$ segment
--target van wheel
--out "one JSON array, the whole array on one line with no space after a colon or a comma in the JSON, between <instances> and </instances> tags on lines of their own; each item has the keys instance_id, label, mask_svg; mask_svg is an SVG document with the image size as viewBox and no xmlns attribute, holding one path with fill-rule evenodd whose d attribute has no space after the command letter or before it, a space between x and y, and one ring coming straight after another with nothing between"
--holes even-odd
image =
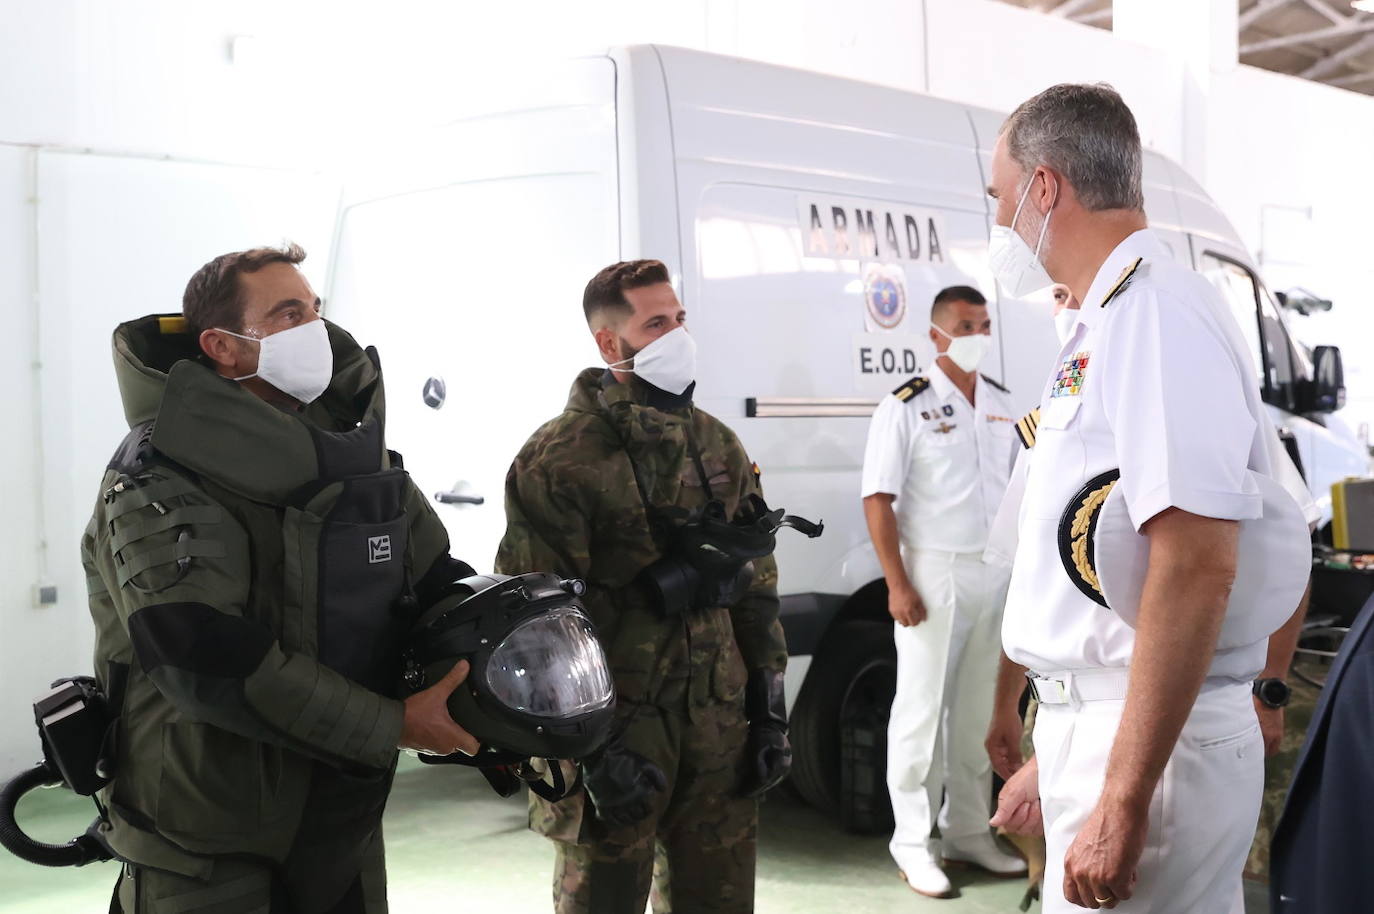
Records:
<instances>
[{"instance_id":1,"label":"van wheel","mask_svg":"<svg viewBox=\"0 0 1374 914\"><path fill-rule=\"evenodd\" d=\"M842 624L827 635L806 676L792 716L793 751L792 784L809 804L824 811L838 812L842 823L851 830L875 831L890 827L891 813L886 787L886 728L896 683L896 656L890 623L854 621Z\"/></svg>"}]
</instances>

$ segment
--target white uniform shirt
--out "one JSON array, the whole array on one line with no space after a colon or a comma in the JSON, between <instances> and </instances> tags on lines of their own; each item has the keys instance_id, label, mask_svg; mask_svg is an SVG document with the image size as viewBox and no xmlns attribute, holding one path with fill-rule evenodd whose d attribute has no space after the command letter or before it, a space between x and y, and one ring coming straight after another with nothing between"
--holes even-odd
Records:
<instances>
[{"instance_id":1,"label":"white uniform shirt","mask_svg":"<svg viewBox=\"0 0 1374 914\"><path fill-rule=\"evenodd\" d=\"M987 545L984 554L984 561L990 564L997 565L1009 570L1013 565L1016 552L1019 514L1023 498L1028 467L1030 451L1019 446L1011 472L1006 492L990 526Z\"/></svg>"},{"instance_id":2,"label":"white uniform shirt","mask_svg":"<svg viewBox=\"0 0 1374 914\"><path fill-rule=\"evenodd\" d=\"M927 549L954 552L981 552L986 546L989 528L1005 491L1016 442L1010 395L981 376L976 379L972 406L938 365L924 376L929 385L903 401L896 392L881 399L870 424L862 476L862 497L880 493L894 494L900 541L905 549Z\"/></svg>"},{"instance_id":3,"label":"white uniform shirt","mask_svg":"<svg viewBox=\"0 0 1374 914\"><path fill-rule=\"evenodd\" d=\"M1198 274L1176 263L1152 233L1145 229L1126 238L1100 268L1042 396L1020 513L1015 559L1002 628L1008 657L1038 673L1130 666L1135 631L1077 589L1062 566L1056 535L1065 506L1086 481L1117 467L1131 520L1136 528L1170 506L1211 518L1241 520L1259 517L1262 499L1246 468L1275 477L1279 441L1260 399L1257 375L1238 326L1212 286ZM1266 659L1263 642L1217 653L1209 675L1248 681L1260 672ZM1138 259L1139 264L1125 286L1111 295Z\"/></svg>"}]
</instances>

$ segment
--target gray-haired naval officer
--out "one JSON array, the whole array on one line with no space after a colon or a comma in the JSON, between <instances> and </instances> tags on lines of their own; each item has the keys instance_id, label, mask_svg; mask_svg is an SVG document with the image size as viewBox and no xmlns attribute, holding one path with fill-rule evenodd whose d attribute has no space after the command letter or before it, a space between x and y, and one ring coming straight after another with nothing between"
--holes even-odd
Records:
<instances>
[{"instance_id":1,"label":"gray-haired naval officer","mask_svg":"<svg viewBox=\"0 0 1374 914\"><path fill-rule=\"evenodd\" d=\"M989 192L998 202L990 259L1003 288L1015 297L1058 280L1082 302L1037 411L1018 426L1031 452L1019 520L1018 543L1002 631L1009 659L1030 670L1041 702L1034 735L1036 754L1005 786L995 824L1021 819L1039 805L1049 850L1044 909L1049 914L1086 908L1200 914L1239 910L1241 872L1257 821L1263 780L1263 745L1251 697L1251 682L1265 664L1267 632L1248 644L1220 642L1236 574L1241 524L1264 514L1256 477L1272 478L1277 438L1260 401L1255 369L1237 325L1212 285L1180 264L1146 227L1139 137L1131 111L1110 87L1062 84L1022 104L1005 123L994 151ZM1131 621L1093 599L1070 576L1057 541L1064 510L1086 483L1116 468L1130 526L1148 540L1148 561L1136 617ZM1304 539L1297 503L1297 538Z\"/></svg>"}]
</instances>

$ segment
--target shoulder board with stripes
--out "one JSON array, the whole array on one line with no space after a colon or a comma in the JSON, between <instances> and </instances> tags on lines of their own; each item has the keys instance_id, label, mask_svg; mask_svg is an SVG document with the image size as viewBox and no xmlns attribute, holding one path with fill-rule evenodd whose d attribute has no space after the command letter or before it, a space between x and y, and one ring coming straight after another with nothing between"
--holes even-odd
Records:
<instances>
[{"instance_id":1,"label":"shoulder board with stripes","mask_svg":"<svg viewBox=\"0 0 1374 914\"><path fill-rule=\"evenodd\" d=\"M925 390L930 386L930 381L923 376L917 376L912 378L896 389L892 393L899 400L903 402L908 401Z\"/></svg>"},{"instance_id":2,"label":"shoulder board with stripes","mask_svg":"<svg viewBox=\"0 0 1374 914\"><path fill-rule=\"evenodd\" d=\"M1040 417L1041 408L1037 407L1016 423L1016 431L1024 447L1029 449L1035 446L1036 434Z\"/></svg>"},{"instance_id":3,"label":"shoulder board with stripes","mask_svg":"<svg viewBox=\"0 0 1374 914\"><path fill-rule=\"evenodd\" d=\"M1134 262L1127 266L1104 298L1100 306L1104 308L1122 291L1126 288L1143 262L1143 258L1137 258Z\"/></svg>"},{"instance_id":4,"label":"shoulder board with stripes","mask_svg":"<svg viewBox=\"0 0 1374 914\"><path fill-rule=\"evenodd\" d=\"M1011 393L1007 387L984 374L980 374L981 379L996 389L1004 393Z\"/></svg>"}]
</instances>

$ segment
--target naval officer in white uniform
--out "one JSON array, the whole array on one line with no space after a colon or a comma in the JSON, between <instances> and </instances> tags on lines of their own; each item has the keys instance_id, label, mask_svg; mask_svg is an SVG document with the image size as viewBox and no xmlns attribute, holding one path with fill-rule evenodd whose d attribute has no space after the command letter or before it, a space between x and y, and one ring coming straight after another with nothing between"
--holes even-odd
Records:
<instances>
[{"instance_id":1,"label":"naval officer in white uniform","mask_svg":"<svg viewBox=\"0 0 1374 914\"><path fill-rule=\"evenodd\" d=\"M989 191L998 204L989 259L999 281L1011 296L1062 281L1082 303L1037 410L1017 427L1030 450L1003 633L1006 654L1030 671L1041 705L1034 736L1036 755L1007 782L994 824L1022 825L1042 813L1048 853L1045 914L1086 908L1176 914L1220 914L1238 909L1241 873L1261 803L1263 746L1251 697L1251 681L1265 664L1267 631L1246 645L1219 641L1224 619L1230 625L1241 521L1253 522L1263 513L1254 474L1273 478L1278 442L1259 398L1257 375L1239 329L1207 280L1178 263L1146 227L1141 180L1141 148L1134 118L1117 93L1105 86L1065 85L1051 88L1020 106L1005 123L994 152ZM1057 542L1065 509L1085 483L1117 468L1130 524L1148 540L1148 562L1135 616L1130 620L1092 598L1084 577L1073 578Z\"/></svg>"},{"instance_id":2,"label":"naval officer in white uniform","mask_svg":"<svg viewBox=\"0 0 1374 914\"><path fill-rule=\"evenodd\" d=\"M989 832L990 766L982 744L992 711L992 690L1000 649L1000 623L1009 570L982 562L989 526L1003 496L1015 448L1014 417L1007 389L976 371L990 343L991 322L984 296L970 286L955 286L939 292L932 306L930 336L938 353L933 370L912 379L880 402L870 426L863 471L862 491L866 520L887 581L898 663L897 687L889 724L887 778L896 824L890 850L910 888L931 897L949 896L952 888L929 841L938 809L943 861L974 865L1001 876L1024 874L1025 862L998 849Z\"/></svg>"}]
</instances>

